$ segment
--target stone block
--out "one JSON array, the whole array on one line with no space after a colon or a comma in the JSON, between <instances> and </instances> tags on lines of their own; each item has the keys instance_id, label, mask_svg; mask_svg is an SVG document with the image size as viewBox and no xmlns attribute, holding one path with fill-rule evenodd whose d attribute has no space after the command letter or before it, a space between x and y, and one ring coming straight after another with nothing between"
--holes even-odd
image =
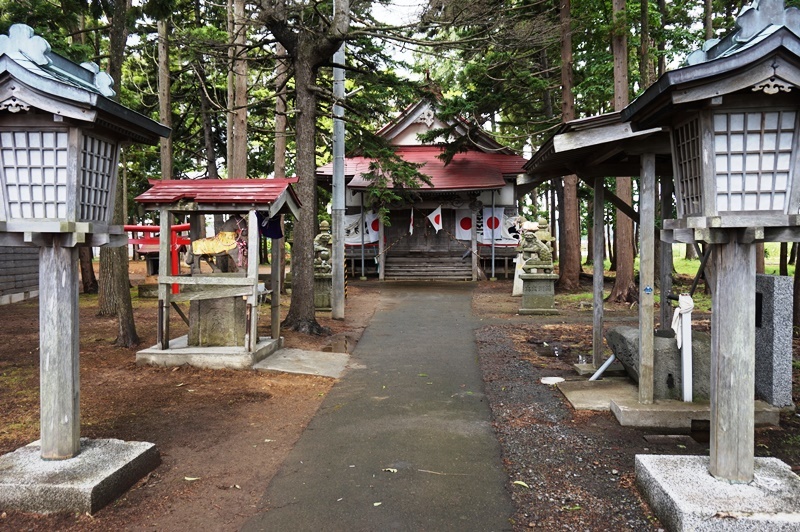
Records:
<instances>
[{"instance_id":1,"label":"stone block","mask_svg":"<svg viewBox=\"0 0 800 532\"><path fill-rule=\"evenodd\" d=\"M654 341L654 400L670 399L681 400L682 391L681 356L675 339L671 337L655 336ZM622 364L630 376L638 383L639 377L639 340L640 334L638 328L622 326L609 329L606 333L606 340L614 355ZM692 337L692 361L693 367L692 384L694 400L708 400L710 396L710 336L706 333L694 331Z\"/></svg>"},{"instance_id":2,"label":"stone block","mask_svg":"<svg viewBox=\"0 0 800 532\"><path fill-rule=\"evenodd\" d=\"M545 274L535 273L533 274L521 273L520 276L523 282L521 307L519 311L520 314L539 314L556 313L554 302L554 284L558 276L553 274Z\"/></svg>"},{"instance_id":3,"label":"stone block","mask_svg":"<svg viewBox=\"0 0 800 532\"><path fill-rule=\"evenodd\" d=\"M241 296L190 301L190 307L188 345L206 347L243 346L246 326L246 302Z\"/></svg>"},{"instance_id":4,"label":"stone block","mask_svg":"<svg viewBox=\"0 0 800 532\"><path fill-rule=\"evenodd\" d=\"M792 407L792 376L793 278L767 275L756 275L755 383L756 396L777 407Z\"/></svg>"},{"instance_id":5,"label":"stone block","mask_svg":"<svg viewBox=\"0 0 800 532\"><path fill-rule=\"evenodd\" d=\"M317 273L314 277L314 295L315 309L319 311L330 311L332 307L332 274L323 274Z\"/></svg>"}]
</instances>

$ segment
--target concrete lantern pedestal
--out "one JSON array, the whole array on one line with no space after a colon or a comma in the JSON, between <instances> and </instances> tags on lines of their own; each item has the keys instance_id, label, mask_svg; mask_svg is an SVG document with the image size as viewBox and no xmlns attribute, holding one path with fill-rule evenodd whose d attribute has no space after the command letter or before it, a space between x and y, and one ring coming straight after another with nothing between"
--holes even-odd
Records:
<instances>
[{"instance_id":1,"label":"concrete lantern pedestal","mask_svg":"<svg viewBox=\"0 0 800 532\"><path fill-rule=\"evenodd\" d=\"M558 310L555 309L554 302L554 283L558 279L558 275L554 274L540 273L520 273L519 276L523 283L521 307L518 314L525 315L545 315L558 314Z\"/></svg>"}]
</instances>

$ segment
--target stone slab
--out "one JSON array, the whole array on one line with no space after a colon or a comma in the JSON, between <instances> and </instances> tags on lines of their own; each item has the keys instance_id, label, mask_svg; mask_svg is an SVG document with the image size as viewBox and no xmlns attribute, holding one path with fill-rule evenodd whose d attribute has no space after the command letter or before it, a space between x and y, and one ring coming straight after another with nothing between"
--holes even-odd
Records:
<instances>
[{"instance_id":1,"label":"stone slab","mask_svg":"<svg viewBox=\"0 0 800 532\"><path fill-rule=\"evenodd\" d=\"M800 477L793 473L788 465L775 458L755 458L755 469L754 480L747 484L732 484L715 478L708 473L709 458L704 456L636 455L635 466L637 485L655 513L669 531L800 531Z\"/></svg>"},{"instance_id":2,"label":"stone slab","mask_svg":"<svg viewBox=\"0 0 800 532\"><path fill-rule=\"evenodd\" d=\"M603 373L601 378L616 377L622 377L626 375L626 371L623 365L618 361L614 361ZM573 365L573 367L579 376L592 376L598 369L591 363L578 363ZM590 353L586 358L591 358Z\"/></svg>"},{"instance_id":3,"label":"stone slab","mask_svg":"<svg viewBox=\"0 0 800 532\"><path fill-rule=\"evenodd\" d=\"M260 337L253 352L248 351L242 346L212 347L188 346L187 335L170 340L169 350L163 350L156 346L137 352L136 363L142 365L146 364L164 366L179 366L187 364L194 367L213 369L250 369L256 364L281 348L283 344L283 337L275 340L269 337Z\"/></svg>"},{"instance_id":4,"label":"stone slab","mask_svg":"<svg viewBox=\"0 0 800 532\"><path fill-rule=\"evenodd\" d=\"M665 428L690 430L692 426L692 421L710 421L710 403L704 402L685 402L673 400L661 400L655 401L651 404L644 404L638 403L638 395L634 397L616 397L611 399L611 410L621 425L651 428ZM764 401L756 400L754 404L756 426L779 426L781 409L770 405Z\"/></svg>"},{"instance_id":5,"label":"stone slab","mask_svg":"<svg viewBox=\"0 0 800 532\"><path fill-rule=\"evenodd\" d=\"M559 389L574 408L578 410L609 411L611 407L611 402L614 398L619 399L626 398L634 401L638 401L638 390L635 384L626 378L605 378L597 381L581 380L566 381L557 385Z\"/></svg>"},{"instance_id":6,"label":"stone slab","mask_svg":"<svg viewBox=\"0 0 800 532\"><path fill-rule=\"evenodd\" d=\"M286 348L278 351L257 364L252 368L261 371L277 371L322 376L340 379L347 367L350 356L346 353L339 353L312 351L290 348Z\"/></svg>"},{"instance_id":7,"label":"stone slab","mask_svg":"<svg viewBox=\"0 0 800 532\"><path fill-rule=\"evenodd\" d=\"M160 456L154 444L145 442L129 442L113 439L88 440L82 437L80 453L73 458L65 460L45 461L40 458L40 441L34 442L13 452L0 456L0 510L14 510L39 513L69 512L74 513L94 513L116 498L160 464Z\"/></svg>"}]
</instances>

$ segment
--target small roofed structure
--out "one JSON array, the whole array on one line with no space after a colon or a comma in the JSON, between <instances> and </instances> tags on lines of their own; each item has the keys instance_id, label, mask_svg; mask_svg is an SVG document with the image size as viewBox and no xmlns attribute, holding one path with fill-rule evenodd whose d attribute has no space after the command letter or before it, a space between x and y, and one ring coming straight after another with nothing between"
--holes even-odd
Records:
<instances>
[{"instance_id":1,"label":"small roofed structure","mask_svg":"<svg viewBox=\"0 0 800 532\"><path fill-rule=\"evenodd\" d=\"M137 362L171 366L186 364L215 368L248 368L281 347L279 303L280 287L275 284L279 277L272 263L271 337L258 337L259 284L257 251L249 252L242 272L232 273L192 274L185 276L171 275L171 258L168 239L161 239L159 257L158 296L159 300L157 346L137 352ZM150 189L135 199L149 210L159 210L161 235L169 235L174 215L227 214L241 216L246 222L247 249L258 250L262 224L281 214L298 215L300 202L287 179L229 179L225 180L181 180L153 181ZM194 311L206 313L202 305L211 300L226 300L234 302L235 316L229 316L235 327L242 329L242 341L236 340L234 345L190 345L188 337L170 338L170 309L174 309L189 325L189 320L176 303L190 301ZM272 233L273 242L282 242L281 236ZM180 287L180 292L172 294L171 286ZM245 305L238 305L243 298Z\"/></svg>"},{"instance_id":2,"label":"small roofed structure","mask_svg":"<svg viewBox=\"0 0 800 532\"><path fill-rule=\"evenodd\" d=\"M495 256L505 260L507 275L509 260L515 256L518 236L513 226L517 217L515 182L523 171L525 159L497 143L483 132L469 134L468 126L456 120L455 133L470 138L470 149L455 154L449 162L443 161L444 147L438 143L422 144L417 135L451 126L436 117L431 102L420 101L407 109L377 133L393 145L395 154L403 160L419 166L419 172L429 177L432 185L424 183L409 191L416 199L389 205L389 223L384 225L368 202L365 193L372 184L368 176L376 162L362 156L346 157L344 165L346 188L346 255L356 267L358 254L363 257L365 253L377 259L380 279L437 278L478 279L481 261L494 268ZM332 177L333 163L318 168L317 177L324 182ZM440 226L427 220L439 216Z\"/></svg>"}]
</instances>

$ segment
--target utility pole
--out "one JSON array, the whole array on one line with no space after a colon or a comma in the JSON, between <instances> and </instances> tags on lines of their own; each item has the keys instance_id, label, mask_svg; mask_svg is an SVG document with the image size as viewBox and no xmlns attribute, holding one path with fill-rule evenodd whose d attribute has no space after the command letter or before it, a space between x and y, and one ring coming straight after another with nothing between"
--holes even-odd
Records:
<instances>
[{"instance_id":1,"label":"utility pole","mask_svg":"<svg viewBox=\"0 0 800 532\"><path fill-rule=\"evenodd\" d=\"M345 201L344 164L345 140L344 109L341 103L345 97L345 74L343 68L336 66L332 69L334 79L333 86L334 103L333 110L333 156L332 203L332 235L333 239L332 260L332 319L344 320L345 315L345 255L344 231ZM333 57L334 65L343 65L345 61L345 44L343 43Z\"/></svg>"}]
</instances>

